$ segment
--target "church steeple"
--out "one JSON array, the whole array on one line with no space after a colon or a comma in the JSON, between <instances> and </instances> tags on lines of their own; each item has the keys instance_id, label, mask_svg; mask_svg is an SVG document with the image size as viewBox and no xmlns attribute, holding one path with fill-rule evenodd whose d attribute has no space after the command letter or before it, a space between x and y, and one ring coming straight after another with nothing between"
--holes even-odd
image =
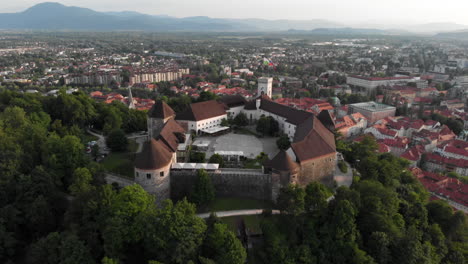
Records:
<instances>
[{"instance_id":1,"label":"church steeple","mask_svg":"<svg viewBox=\"0 0 468 264\"><path fill-rule=\"evenodd\" d=\"M133 95L132 97L131 87L129 87L128 90L129 90L128 99L129 103L128 101L128 106L130 109L134 109L136 108L134 104Z\"/></svg>"}]
</instances>

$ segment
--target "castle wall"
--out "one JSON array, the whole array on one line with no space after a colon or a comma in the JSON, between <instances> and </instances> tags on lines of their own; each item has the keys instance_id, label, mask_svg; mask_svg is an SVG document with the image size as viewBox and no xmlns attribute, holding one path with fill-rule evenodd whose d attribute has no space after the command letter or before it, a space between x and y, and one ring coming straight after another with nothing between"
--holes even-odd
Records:
<instances>
[{"instance_id":1,"label":"castle wall","mask_svg":"<svg viewBox=\"0 0 468 264\"><path fill-rule=\"evenodd\" d=\"M333 177L334 171L336 167L336 154L334 153L319 158L303 162L301 162L301 172L298 178L298 184L302 186L306 186L308 184L313 181L318 181L326 185L330 186L333 182Z\"/></svg>"},{"instance_id":2,"label":"castle wall","mask_svg":"<svg viewBox=\"0 0 468 264\"><path fill-rule=\"evenodd\" d=\"M161 201L170 198L170 189L171 177L170 173L171 163L168 165L160 169L156 170L149 170L135 169L135 182L141 185L145 191L156 196L156 201Z\"/></svg>"},{"instance_id":3,"label":"castle wall","mask_svg":"<svg viewBox=\"0 0 468 264\"><path fill-rule=\"evenodd\" d=\"M272 178L270 174L265 174L260 170L232 169L221 169L214 172L208 172L215 188L217 197L230 197L249 198L263 200L272 200ZM196 183L197 177L196 171L171 171L171 199L180 199L184 197L188 197Z\"/></svg>"},{"instance_id":4,"label":"castle wall","mask_svg":"<svg viewBox=\"0 0 468 264\"><path fill-rule=\"evenodd\" d=\"M148 118L147 120L147 124L148 128L149 138L155 137L155 136L159 135L160 131L161 131L165 124L170 118L163 119L161 118Z\"/></svg>"}]
</instances>

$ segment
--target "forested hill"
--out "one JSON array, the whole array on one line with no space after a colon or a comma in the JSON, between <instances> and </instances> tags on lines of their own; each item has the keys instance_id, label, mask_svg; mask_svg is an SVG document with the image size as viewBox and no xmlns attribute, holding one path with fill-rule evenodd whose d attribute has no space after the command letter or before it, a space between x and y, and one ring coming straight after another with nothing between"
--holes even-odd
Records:
<instances>
[{"instance_id":1,"label":"forested hill","mask_svg":"<svg viewBox=\"0 0 468 264\"><path fill-rule=\"evenodd\" d=\"M219 32L284 31L289 29L308 30L321 27L324 28L342 26L337 23L325 20L318 19L299 21L301 20L274 20L252 19L233 19L213 18L200 16L180 18L162 15L150 15L134 12L100 12L85 8L71 6L67 6L57 3L45 2L31 7L22 12L14 13L6 13L0 14L0 29L61 30L111 31L142 31L163 32L183 31L198 32L215 31Z\"/></svg>"},{"instance_id":2,"label":"forested hill","mask_svg":"<svg viewBox=\"0 0 468 264\"><path fill-rule=\"evenodd\" d=\"M248 255L241 242L231 230L215 216L205 221L195 216L196 206L186 200L176 202L166 201L162 207L155 207L154 198L136 184L122 189L104 184L102 167L85 154L84 143L88 140L84 130L90 126L109 134L116 130L129 132L138 131L145 127L145 113L129 109L118 101L111 104L96 103L83 93L66 94L63 90L57 97L0 90L0 263L63 264L123 263L166 264L244 264ZM331 191L317 182L303 188L292 185L282 189L277 206L283 213L279 216L265 215L261 223L262 244L249 251L249 263L311 263L359 263L446 264L465 263L468 253L466 216L460 212L455 212L443 201L429 201L429 195L407 169L407 162L388 154L380 155L376 153L376 142L368 138L359 143L348 144L338 140L337 147L359 172L351 188L342 187ZM332 191L336 199L326 203ZM205 184L210 185L205 174ZM191 194L190 199L199 203Z\"/></svg>"}]
</instances>

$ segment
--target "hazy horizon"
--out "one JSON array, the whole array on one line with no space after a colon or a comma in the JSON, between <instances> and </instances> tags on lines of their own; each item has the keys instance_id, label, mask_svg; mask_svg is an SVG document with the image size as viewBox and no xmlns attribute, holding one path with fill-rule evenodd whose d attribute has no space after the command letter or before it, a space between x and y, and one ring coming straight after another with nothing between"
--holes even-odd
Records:
<instances>
[{"instance_id":1,"label":"hazy horizon","mask_svg":"<svg viewBox=\"0 0 468 264\"><path fill-rule=\"evenodd\" d=\"M7 3L2 3L0 13L20 12L34 5L45 2L57 2L69 6L83 7L103 12L116 11L134 11L154 15L167 15L176 17L205 16L216 18L256 18L274 20L278 19L301 20L323 19L340 23L366 26L384 26L388 27L407 24L444 23L454 23L468 25L468 17L463 12L468 9L468 2L462 2L455 0L448 0L442 5L434 0L396 0L387 2L368 0L356 0L352 1L330 0L326 2L320 1L304 1L296 0L284 1L272 0L268 1L252 0L239 0L235 2L229 1L205 0L194 1L188 0L134 0L130 2L125 0L57 0L53 1L35 0L18 0L12 1L0 0ZM313 10L319 10L316 14Z\"/></svg>"}]
</instances>

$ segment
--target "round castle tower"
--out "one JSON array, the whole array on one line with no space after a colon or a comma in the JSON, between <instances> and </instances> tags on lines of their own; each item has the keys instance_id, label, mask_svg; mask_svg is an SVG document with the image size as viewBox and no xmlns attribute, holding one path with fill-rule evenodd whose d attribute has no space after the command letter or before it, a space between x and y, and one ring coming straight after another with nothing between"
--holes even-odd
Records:
<instances>
[{"instance_id":1,"label":"round castle tower","mask_svg":"<svg viewBox=\"0 0 468 264\"><path fill-rule=\"evenodd\" d=\"M160 138L160 134L168 122L174 122L175 113L167 104L162 101L158 101L150 110L148 113L147 123L148 127L148 141L144 143L143 150L137 154L135 161L135 182L142 186L147 192L156 196L157 203L170 198L170 171L172 163L176 162L176 152L166 145Z\"/></svg>"}]
</instances>

